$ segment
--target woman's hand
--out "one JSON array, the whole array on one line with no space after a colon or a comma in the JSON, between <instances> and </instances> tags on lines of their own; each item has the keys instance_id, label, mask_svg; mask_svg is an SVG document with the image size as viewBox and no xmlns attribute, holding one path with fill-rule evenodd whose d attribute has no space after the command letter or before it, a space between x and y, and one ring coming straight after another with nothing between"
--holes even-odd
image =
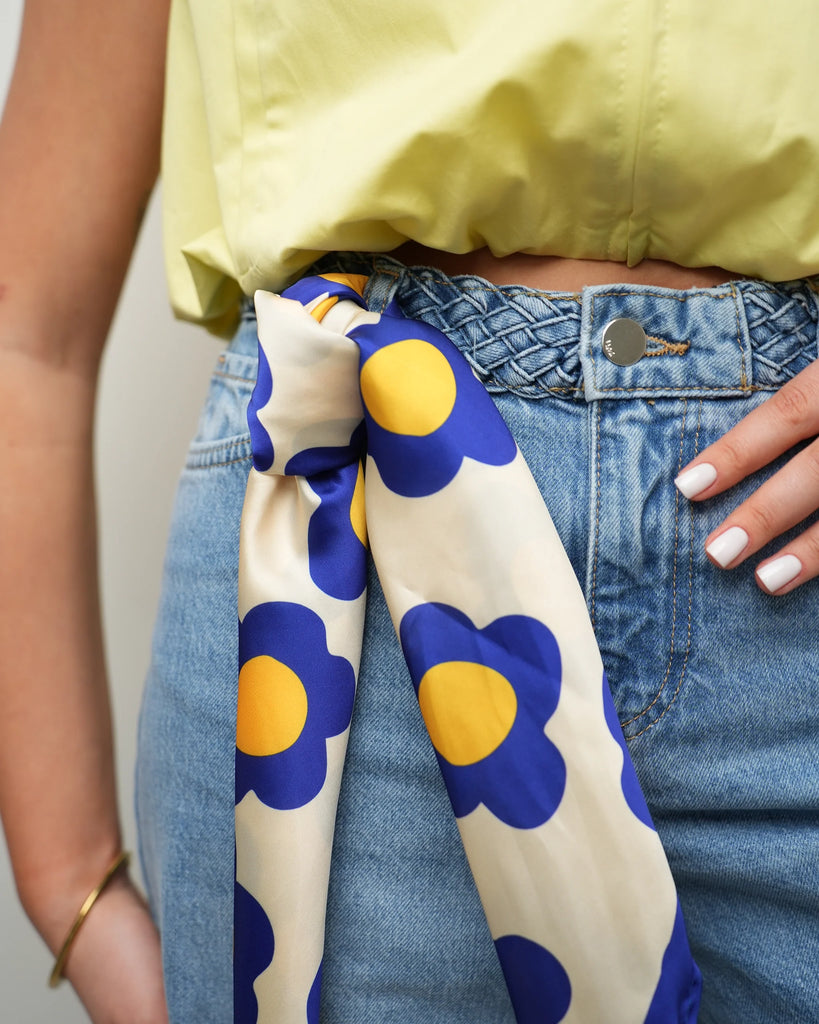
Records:
<instances>
[{"instance_id":1,"label":"woman's hand","mask_svg":"<svg viewBox=\"0 0 819 1024\"><path fill-rule=\"evenodd\" d=\"M706 554L718 568L735 568L775 538L799 524L819 508L819 386L819 361L810 365L701 454L680 473L675 482L683 495L698 502L722 493L804 440L814 439L790 458L786 465L764 483L711 533L706 542ZM784 595L819 574L819 522L808 526L802 533L756 567L756 581L767 594Z\"/></svg>"},{"instance_id":2,"label":"woman's hand","mask_svg":"<svg viewBox=\"0 0 819 1024\"><path fill-rule=\"evenodd\" d=\"M124 872L119 872L105 889L93 906L76 937L67 960L64 975L71 982L94 1024L168 1024L164 993L159 938L144 901Z\"/></svg>"}]
</instances>

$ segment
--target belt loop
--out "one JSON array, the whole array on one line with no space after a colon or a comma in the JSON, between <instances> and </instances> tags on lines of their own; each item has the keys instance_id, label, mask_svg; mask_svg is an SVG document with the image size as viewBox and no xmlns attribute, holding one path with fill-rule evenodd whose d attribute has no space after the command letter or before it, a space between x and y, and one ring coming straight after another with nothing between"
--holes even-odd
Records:
<instances>
[{"instance_id":1,"label":"belt loop","mask_svg":"<svg viewBox=\"0 0 819 1024\"><path fill-rule=\"evenodd\" d=\"M816 314L814 322L817 325L815 333L813 359L819 359L819 277L815 276L806 279L806 291L813 304Z\"/></svg>"},{"instance_id":2,"label":"belt loop","mask_svg":"<svg viewBox=\"0 0 819 1024\"><path fill-rule=\"evenodd\" d=\"M601 326L600 318L595 316L595 293L590 286L585 286L579 294L581 319L580 330L580 356L584 398L587 403L593 403L605 397L598 388L598 380L596 358L594 347L594 340L595 330Z\"/></svg>"},{"instance_id":3,"label":"belt loop","mask_svg":"<svg viewBox=\"0 0 819 1024\"><path fill-rule=\"evenodd\" d=\"M731 282L730 286L734 303L737 328L737 340L741 353L741 372L740 385L743 390L751 390L753 382L752 347L751 336L745 309L745 296L742 282Z\"/></svg>"},{"instance_id":4,"label":"belt loop","mask_svg":"<svg viewBox=\"0 0 819 1024\"><path fill-rule=\"evenodd\" d=\"M385 261L376 256L372 263L372 271L364 291L364 298L368 307L372 312L383 313L396 294L402 277L407 271L395 261L390 259L390 269L386 268ZM400 266L399 270L391 269Z\"/></svg>"}]
</instances>

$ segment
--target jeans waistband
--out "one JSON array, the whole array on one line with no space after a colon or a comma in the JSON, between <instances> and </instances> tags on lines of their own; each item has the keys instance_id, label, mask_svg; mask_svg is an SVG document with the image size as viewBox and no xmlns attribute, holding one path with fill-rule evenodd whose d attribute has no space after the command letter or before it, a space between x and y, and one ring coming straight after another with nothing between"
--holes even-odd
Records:
<instances>
[{"instance_id":1,"label":"jeans waistband","mask_svg":"<svg viewBox=\"0 0 819 1024\"><path fill-rule=\"evenodd\" d=\"M345 271L370 275L365 295L372 310L382 311L393 298L407 316L427 321L446 333L466 357L490 393L510 392L532 400L552 396L578 400L674 397L731 397L778 388L818 356L819 295L812 280L772 283L755 280L734 281L714 288L679 290L641 285L595 285L576 293L547 292L516 285L496 286L481 278L467 275L450 277L433 268L405 266L387 255L335 253L321 259L310 272ZM630 367L611 363L602 350L603 329L617 317L634 320L645 330L646 354Z\"/></svg>"}]
</instances>

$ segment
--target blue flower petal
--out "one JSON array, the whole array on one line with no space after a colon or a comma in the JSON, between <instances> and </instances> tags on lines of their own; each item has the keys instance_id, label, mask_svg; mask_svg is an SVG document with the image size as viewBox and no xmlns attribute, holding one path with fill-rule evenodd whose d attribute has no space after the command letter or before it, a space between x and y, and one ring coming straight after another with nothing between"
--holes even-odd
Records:
<instances>
[{"instance_id":1,"label":"blue flower petal","mask_svg":"<svg viewBox=\"0 0 819 1024\"><path fill-rule=\"evenodd\" d=\"M234 888L234 914L235 934L234 957L234 1024L257 1024L258 1004L253 985L256 979L271 963L274 952L274 934L266 913L253 896L236 881Z\"/></svg>"},{"instance_id":2,"label":"blue flower petal","mask_svg":"<svg viewBox=\"0 0 819 1024\"><path fill-rule=\"evenodd\" d=\"M323 960L320 964L309 994L306 1007L307 1017L307 1024L319 1024L321 985L323 964Z\"/></svg>"},{"instance_id":3,"label":"blue flower petal","mask_svg":"<svg viewBox=\"0 0 819 1024\"><path fill-rule=\"evenodd\" d=\"M328 653L324 622L311 609L289 602L269 602L253 607L239 625L239 657L241 666L254 657L267 654L290 668L300 680L307 694L308 711L303 730L292 746L278 753L266 756L250 755L236 749L236 803L240 801L252 789L262 802L273 808L290 809L304 805L314 798L323 786L327 768L326 739L344 731L350 724L355 688L355 674L352 666L345 658Z\"/></svg>"},{"instance_id":4,"label":"blue flower petal","mask_svg":"<svg viewBox=\"0 0 819 1024\"><path fill-rule=\"evenodd\" d=\"M420 339L437 349L449 364L456 386L455 403L447 419L432 433L422 436L395 433L380 426L365 407L369 453L376 463L385 485L395 493L409 497L425 496L439 491L455 477L465 456L485 464L497 466L508 464L517 456L517 446L497 409L457 348L438 329L420 321L382 315L378 324L359 324L348 333L359 345L361 352L361 368L377 352L397 342L412 339ZM423 405L426 399L423 393L411 397Z\"/></svg>"},{"instance_id":5,"label":"blue flower petal","mask_svg":"<svg viewBox=\"0 0 819 1024\"><path fill-rule=\"evenodd\" d=\"M352 433L347 446L329 446L306 449L291 457L284 468L285 475L298 475L308 477L328 471L351 465L357 466L364 453L366 445L366 429L363 420Z\"/></svg>"},{"instance_id":6,"label":"blue flower petal","mask_svg":"<svg viewBox=\"0 0 819 1024\"><path fill-rule=\"evenodd\" d=\"M258 344L258 370L257 377L247 410L247 420L250 433L254 468L261 473L270 469L274 461L274 448L269 435L259 419L259 413L270 400L273 385L270 367L262 346Z\"/></svg>"},{"instance_id":7,"label":"blue flower petal","mask_svg":"<svg viewBox=\"0 0 819 1024\"><path fill-rule=\"evenodd\" d=\"M322 591L341 600L354 600L362 594L366 585L366 547L354 532L350 518L350 506L356 483L360 461L366 449L366 428L363 422L356 427L346 447L317 447L299 452L290 459L285 467L284 474L304 476L321 503L312 515L308 527L308 552L310 577Z\"/></svg>"},{"instance_id":8,"label":"blue flower petal","mask_svg":"<svg viewBox=\"0 0 819 1024\"><path fill-rule=\"evenodd\" d=\"M456 817L464 817L482 803L499 819L516 828L528 829L541 825L556 812L565 790L566 766L559 751L543 730L558 705L561 683L561 663L558 645L551 631L541 622L528 616L504 616L480 631L460 610L438 602L416 606L405 615L400 626L400 638L417 694L425 673L435 665L459 661L486 665L504 677L514 690L517 701L517 714L505 738L489 755L471 764L454 765L436 750L436 755Z\"/></svg>"},{"instance_id":9,"label":"blue flower petal","mask_svg":"<svg viewBox=\"0 0 819 1024\"><path fill-rule=\"evenodd\" d=\"M506 935L496 940L495 945L514 1009L517 1024L559 1024L568 1011L571 1000L571 984L567 973L556 957L538 943L518 935ZM669 1017L666 1022L675 1018Z\"/></svg>"},{"instance_id":10,"label":"blue flower petal","mask_svg":"<svg viewBox=\"0 0 819 1024\"><path fill-rule=\"evenodd\" d=\"M386 487L394 493L407 497L425 497L441 490L454 479L463 461L463 451L445 443L448 439L444 436L444 443L435 444L434 435L415 437L388 433L368 419L368 427L370 436L369 453L378 467L379 473Z\"/></svg>"},{"instance_id":11,"label":"blue flower petal","mask_svg":"<svg viewBox=\"0 0 819 1024\"><path fill-rule=\"evenodd\" d=\"M350 514L350 505L358 474L358 463L308 478L310 486L320 499L320 505L312 514L308 527L309 572L314 582L324 593L341 600L355 600L365 591L367 575L367 549L353 530Z\"/></svg>"}]
</instances>

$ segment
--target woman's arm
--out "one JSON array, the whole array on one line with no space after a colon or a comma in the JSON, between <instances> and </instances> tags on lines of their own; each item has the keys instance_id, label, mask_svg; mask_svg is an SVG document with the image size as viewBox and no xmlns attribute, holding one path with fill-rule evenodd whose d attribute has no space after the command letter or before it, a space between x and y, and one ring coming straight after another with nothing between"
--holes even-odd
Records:
<instances>
[{"instance_id":1,"label":"woman's arm","mask_svg":"<svg viewBox=\"0 0 819 1024\"><path fill-rule=\"evenodd\" d=\"M0 635L0 807L19 893L28 915L53 951L59 947L79 908L121 846L112 767L112 745L99 620L91 447L96 380L100 356L144 208L157 174L168 0L27 0L19 55L0 131ZM165 1022L157 936L140 898L122 874L102 895L75 942L66 971L96 1022Z\"/></svg>"}]
</instances>

